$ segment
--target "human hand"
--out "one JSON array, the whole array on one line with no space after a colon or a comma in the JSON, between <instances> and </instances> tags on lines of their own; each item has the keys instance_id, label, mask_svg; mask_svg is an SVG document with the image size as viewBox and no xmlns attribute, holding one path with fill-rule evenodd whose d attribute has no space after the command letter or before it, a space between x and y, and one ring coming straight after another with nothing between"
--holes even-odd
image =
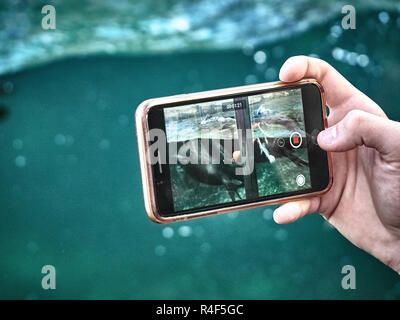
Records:
<instances>
[{"instance_id":1,"label":"human hand","mask_svg":"<svg viewBox=\"0 0 400 320\"><path fill-rule=\"evenodd\" d=\"M321 148L332 152L333 174L333 185L328 192L320 196L284 204L274 211L274 220L280 224L293 222L307 214L318 212L352 243L371 254L400 274L400 123L388 119L382 109L374 102L348 82L344 77L325 61L305 56L296 56L288 59L283 65L280 71L280 80L287 82L296 81L305 78L314 78L320 82L325 92L326 101L330 110L328 121L329 128L318 134L318 142Z\"/></svg>"}]
</instances>

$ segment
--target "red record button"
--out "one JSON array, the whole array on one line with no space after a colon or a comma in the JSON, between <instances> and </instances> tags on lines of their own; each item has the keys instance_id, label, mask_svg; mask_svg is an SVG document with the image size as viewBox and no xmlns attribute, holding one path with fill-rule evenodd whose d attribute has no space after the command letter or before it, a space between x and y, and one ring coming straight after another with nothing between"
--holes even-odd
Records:
<instances>
[{"instance_id":1,"label":"red record button","mask_svg":"<svg viewBox=\"0 0 400 320\"><path fill-rule=\"evenodd\" d=\"M302 136L297 132L292 132L292 134L290 136L290 143L293 148L299 148L301 146L302 142Z\"/></svg>"}]
</instances>

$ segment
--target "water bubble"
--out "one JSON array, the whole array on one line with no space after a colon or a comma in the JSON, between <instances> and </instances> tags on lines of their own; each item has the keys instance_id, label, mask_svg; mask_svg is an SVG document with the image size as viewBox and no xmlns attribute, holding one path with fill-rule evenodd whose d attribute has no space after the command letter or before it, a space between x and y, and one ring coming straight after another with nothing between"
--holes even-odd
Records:
<instances>
[{"instance_id":1,"label":"water bubble","mask_svg":"<svg viewBox=\"0 0 400 320\"><path fill-rule=\"evenodd\" d=\"M263 217L264 219L270 221L268 220L272 220L273 216L273 209L271 208L266 208L263 212Z\"/></svg>"},{"instance_id":2,"label":"water bubble","mask_svg":"<svg viewBox=\"0 0 400 320\"><path fill-rule=\"evenodd\" d=\"M330 28L330 32L331 36L335 38L339 38L341 35L343 31L343 30L339 25L335 25Z\"/></svg>"},{"instance_id":3,"label":"water bubble","mask_svg":"<svg viewBox=\"0 0 400 320\"><path fill-rule=\"evenodd\" d=\"M274 236L276 240L280 241L284 241L286 240L288 236L288 232L284 229L279 229L275 232Z\"/></svg>"},{"instance_id":4,"label":"water bubble","mask_svg":"<svg viewBox=\"0 0 400 320\"><path fill-rule=\"evenodd\" d=\"M251 74L249 75L247 75L245 79L245 83L248 84L253 84L257 83L257 77L255 75Z\"/></svg>"},{"instance_id":5,"label":"water bubble","mask_svg":"<svg viewBox=\"0 0 400 320\"><path fill-rule=\"evenodd\" d=\"M192 233L192 228L189 226L181 226L180 228L179 226L178 232L181 237L189 237Z\"/></svg>"},{"instance_id":6,"label":"water bubble","mask_svg":"<svg viewBox=\"0 0 400 320\"><path fill-rule=\"evenodd\" d=\"M343 61L342 60L344 59L345 53L346 53L344 49L336 47L332 50L332 55L335 60Z\"/></svg>"},{"instance_id":7,"label":"water bubble","mask_svg":"<svg viewBox=\"0 0 400 320\"><path fill-rule=\"evenodd\" d=\"M386 24L389 22L390 18L389 14L387 12L383 11L378 14L378 17L381 23Z\"/></svg>"},{"instance_id":8,"label":"water bubble","mask_svg":"<svg viewBox=\"0 0 400 320\"><path fill-rule=\"evenodd\" d=\"M102 139L99 144L100 149L105 150L110 148L110 141L107 139Z\"/></svg>"},{"instance_id":9,"label":"water bubble","mask_svg":"<svg viewBox=\"0 0 400 320\"><path fill-rule=\"evenodd\" d=\"M54 139L55 144L60 146L65 144L66 142L66 137L62 134L57 134Z\"/></svg>"},{"instance_id":10,"label":"water bubble","mask_svg":"<svg viewBox=\"0 0 400 320\"><path fill-rule=\"evenodd\" d=\"M166 254L166 250L165 246L161 245L159 245L155 247L155 254L158 256L162 256Z\"/></svg>"},{"instance_id":11,"label":"water bubble","mask_svg":"<svg viewBox=\"0 0 400 320\"><path fill-rule=\"evenodd\" d=\"M168 239L172 238L174 234L174 230L170 227L165 227L162 231L163 238L164 237Z\"/></svg>"},{"instance_id":12,"label":"water bubble","mask_svg":"<svg viewBox=\"0 0 400 320\"><path fill-rule=\"evenodd\" d=\"M265 52L260 50L255 53L253 57L254 61L258 64L264 64L266 62L267 56Z\"/></svg>"},{"instance_id":13,"label":"water bubble","mask_svg":"<svg viewBox=\"0 0 400 320\"><path fill-rule=\"evenodd\" d=\"M314 53L310 53L308 56L315 58L320 58L320 56L318 54Z\"/></svg>"},{"instance_id":14,"label":"water bubble","mask_svg":"<svg viewBox=\"0 0 400 320\"><path fill-rule=\"evenodd\" d=\"M17 150L21 150L23 147L23 141L20 139L14 139L13 142L13 148Z\"/></svg>"},{"instance_id":15,"label":"water bubble","mask_svg":"<svg viewBox=\"0 0 400 320\"><path fill-rule=\"evenodd\" d=\"M357 53L353 52L348 52L345 57L347 62L351 65L353 66L356 65L357 61L357 55L358 57Z\"/></svg>"},{"instance_id":16,"label":"water bubble","mask_svg":"<svg viewBox=\"0 0 400 320\"><path fill-rule=\"evenodd\" d=\"M275 80L277 77L277 70L275 68L271 67L266 70L264 75L266 80Z\"/></svg>"},{"instance_id":17,"label":"water bubble","mask_svg":"<svg viewBox=\"0 0 400 320\"><path fill-rule=\"evenodd\" d=\"M24 156L20 155L15 158L15 165L20 168L25 167L26 163L26 158Z\"/></svg>"},{"instance_id":18,"label":"water bubble","mask_svg":"<svg viewBox=\"0 0 400 320\"><path fill-rule=\"evenodd\" d=\"M369 59L367 55L361 54L362 55L358 55L357 59L357 63L358 63L360 67L366 67L369 63Z\"/></svg>"}]
</instances>

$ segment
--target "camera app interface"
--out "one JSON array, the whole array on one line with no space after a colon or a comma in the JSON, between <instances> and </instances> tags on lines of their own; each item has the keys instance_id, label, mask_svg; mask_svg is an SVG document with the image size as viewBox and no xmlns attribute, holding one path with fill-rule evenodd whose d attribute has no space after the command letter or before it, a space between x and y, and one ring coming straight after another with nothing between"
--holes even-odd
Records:
<instances>
[{"instance_id":1,"label":"camera app interface","mask_svg":"<svg viewBox=\"0 0 400 320\"><path fill-rule=\"evenodd\" d=\"M169 150L169 159L170 181L174 208L176 212L190 209L201 208L245 200L263 198L267 196L284 194L311 188L310 175L301 89L287 89L260 94L181 106L164 108L164 113L167 145Z\"/></svg>"}]
</instances>

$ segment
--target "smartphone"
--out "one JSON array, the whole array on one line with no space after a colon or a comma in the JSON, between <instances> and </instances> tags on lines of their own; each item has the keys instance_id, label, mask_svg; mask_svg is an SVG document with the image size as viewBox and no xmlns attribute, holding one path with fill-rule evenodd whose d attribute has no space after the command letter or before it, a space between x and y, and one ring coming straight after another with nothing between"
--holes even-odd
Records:
<instances>
[{"instance_id":1,"label":"smartphone","mask_svg":"<svg viewBox=\"0 0 400 320\"><path fill-rule=\"evenodd\" d=\"M152 221L159 223L167 223L290 201L321 194L329 190L332 183L332 171L330 154L320 148L317 142L317 134L327 127L326 108L322 86L313 78L291 83L275 82L145 100L136 110L136 125L146 212Z\"/></svg>"}]
</instances>

